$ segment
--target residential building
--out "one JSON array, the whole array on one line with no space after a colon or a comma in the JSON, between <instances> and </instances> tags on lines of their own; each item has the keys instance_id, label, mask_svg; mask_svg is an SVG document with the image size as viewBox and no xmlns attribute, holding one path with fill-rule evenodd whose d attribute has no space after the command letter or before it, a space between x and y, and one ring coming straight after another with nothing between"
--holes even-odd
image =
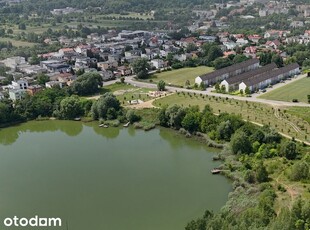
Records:
<instances>
[{"instance_id":1,"label":"residential building","mask_svg":"<svg viewBox=\"0 0 310 230\"><path fill-rule=\"evenodd\" d=\"M157 69L161 69L161 68L165 67L165 62L163 60L159 59L153 59L155 60L151 60L151 65Z\"/></svg>"},{"instance_id":2,"label":"residential building","mask_svg":"<svg viewBox=\"0 0 310 230\"><path fill-rule=\"evenodd\" d=\"M24 79L18 79L20 80L12 81L11 87L12 85L12 89L22 89L24 90L28 88L28 81Z\"/></svg>"},{"instance_id":3,"label":"residential building","mask_svg":"<svg viewBox=\"0 0 310 230\"><path fill-rule=\"evenodd\" d=\"M9 98L13 101L20 100L25 96L26 92L26 90L22 89L10 89L9 92Z\"/></svg>"},{"instance_id":4,"label":"residential building","mask_svg":"<svg viewBox=\"0 0 310 230\"><path fill-rule=\"evenodd\" d=\"M99 62L97 63L97 67L103 69L101 70L106 70L114 68L117 68L118 66L118 62L116 61L108 61L104 62Z\"/></svg>"},{"instance_id":5,"label":"residential building","mask_svg":"<svg viewBox=\"0 0 310 230\"><path fill-rule=\"evenodd\" d=\"M18 56L14 57L11 57L6 59L2 61L6 67L8 67L14 70L20 65L27 64L27 63L24 57Z\"/></svg>"},{"instance_id":6,"label":"residential building","mask_svg":"<svg viewBox=\"0 0 310 230\"><path fill-rule=\"evenodd\" d=\"M279 82L284 79L291 77L300 73L300 69L298 64L297 63L293 63L284 67L270 71L267 72L256 77L246 79L239 84L239 90L241 90L245 91L247 87L251 92L252 92L265 88L270 85L272 85Z\"/></svg>"},{"instance_id":7,"label":"residential building","mask_svg":"<svg viewBox=\"0 0 310 230\"><path fill-rule=\"evenodd\" d=\"M238 90L239 84L243 81L252 78L254 78L262 74L277 68L277 65L274 63L270 63L272 64L269 64L260 68L238 75L232 77L224 80L220 83L220 86L224 86L227 92L232 91Z\"/></svg>"},{"instance_id":8,"label":"residential building","mask_svg":"<svg viewBox=\"0 0 310 230\"><path fill-rule=\"evenodd\" d=\"M40 85L32 85L28 87L26 91L27 91L28 94L32 96L41 91L42 89L43 91L43 87Z\"/></svg>"},{"instance_id":9,"label":"residential building","mask_svg":"<svg viewBox=\"0 0 310 230\"><path fill-rule=\"evenodd\" d=\"M259 60L257 59L249 59L249 60L223 68L207 74L200 76L196 77L195 82L195 83L199 85L203 82L204 82L204 84L208 86L216 83L217 82L222 81L229 78L243 73L252 70L257 69L259 66Z\"/></svg>"},{"instance_id":10,"label":"residential building","mask_svg":"<svg viewBox=\"0 0 310 230\"><path fill-rule=\"evenodd\" d=\"M60 87L61 89L63 87L63 83L58 81L49 81L51 82L46 82L45 84L46 88Z\"/></svg>"}]
</instances>

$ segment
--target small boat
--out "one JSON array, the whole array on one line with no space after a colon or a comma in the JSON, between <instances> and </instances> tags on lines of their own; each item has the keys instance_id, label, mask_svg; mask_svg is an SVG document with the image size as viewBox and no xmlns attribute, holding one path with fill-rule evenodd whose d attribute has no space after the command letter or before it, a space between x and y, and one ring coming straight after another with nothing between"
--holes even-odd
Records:
<instances>
[{"instance_id":1,"label":"small boat","mask_svg":"<svg viewBox=\"0 0 310 230\"><path fill-rule=\"evenodd\" d=\"M100 124L99 127L103 127L104 125L105 124Z\"/></svg>"},{"instance_id":2,"label":"small boat","mask_svg":"<svg viewBox=\"0 0 310 230\"><path fill-rule=\"evenodd\" d=\"M106 125L103 125L104 128L108 128L110 126Z\"/></svg>"},{"instance_id":3,"label":"small boat","mask_svg":"<svg viewBox=\"0 0 310 230\"><path fill-rule=\"evenodd\" d=\"M218 168L215 168L211 170L211 173L214 174L218 174L222 171Z\"/></svg>"},{"instance_id":4,"label":"small boat","mask_svg":"<svg viewBox=\"0 0 310 230\"><path fill-rule=\"evenodd\" d=\"M73 121L80 121L82 119L78 117L73 119L75 120Z\"/></svg>"},{"instance_id":5,"label":"small boat","mask_svg":"<svg viewBox=\"0 0 310 230\"><path fill-rule=\"evenodd\" d=\"M124 124L123 127L128 127L130 123L129 121L128 123Z\"/></svg>"}]
</instances>

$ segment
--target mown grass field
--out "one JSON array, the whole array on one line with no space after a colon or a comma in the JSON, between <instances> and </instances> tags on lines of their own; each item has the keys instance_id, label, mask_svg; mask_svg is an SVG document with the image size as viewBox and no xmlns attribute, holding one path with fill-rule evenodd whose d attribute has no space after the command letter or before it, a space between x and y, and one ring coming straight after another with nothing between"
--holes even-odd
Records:
<instances>
[{"instance_id":1,"label":"mown grass field","mask_svg":"<svg viewBox=\"0 0 310 230\"><path fill-rule=\"evenodd\" d=\"M190 85L194 85L196 77L203 74L208 73L213 71L213 68L209 67L201 66L193 68L184 68L176 70L161 72L162 73L157 73L151 76L151 79L155 82L159 82L157 81L163 80L168 84L179 86L183 86L184 87L187 80L189 80L190 84Z\"/></svg>"},{"instance_id":2,"label":"mown grass field","mask_svg":"<svg viewBox=\"0 0 310 230\"><path fill-rule=\"evenodd\" d=\"M260 97L260 98L274 100L283 101L287 101L291 102L294 99L298 99L298 101L302 102L307 103L307 95L310 95L310 78L304 78L291 83L287 84L277 89L273 90L272 91L261 96Z\"/></svg>"},{"instance_id":3,"label":"mown grass field","mask_svg":"<svg viewBox=\"0 0 310 230\"><path fill-rule=\"evenodd\" d=\"M183 106L183 107L196 106L196 105L203 109L205 105L209 104L213 109L214 113L218 113L225 112L231 113L242 116L243 119L260 124L268 125L274 128L278 131L301 140L310 142L310 124L300 117L289 113L286 108L281 109L278 113L282 119L278 119L275 115L275 111L271 106L263 104L244 101L240 101L226 98L225 96L217 98L218 97L208 96L200 94L178 92L170 96L165 97L154 101L153 105L160 107L167 105L171 105L176 104ZM287 122L289 121L293 123L300 129L297 131Z\"/></svg>"}]
</instances>

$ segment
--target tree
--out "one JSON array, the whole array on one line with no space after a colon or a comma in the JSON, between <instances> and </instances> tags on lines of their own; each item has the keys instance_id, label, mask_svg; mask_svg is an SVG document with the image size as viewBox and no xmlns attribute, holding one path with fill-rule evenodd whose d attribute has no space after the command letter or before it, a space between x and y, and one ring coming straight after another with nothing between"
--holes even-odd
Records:
<instances>
[{"instance_id":1,"label":"tree","mask_svg":"<svg viewBox=\"0 0 310 230\"><path fill-rule=\"evenodd\" d=\"M182 121L182 127L188 131L192 133L192 132L199 131L200 124L201 120L201 113L199 111L191 110L189 111L188 111Z\"/></svg>"},{"instance_id":2,"label":"tree","mask_svg":"<svg viewBox=\"0 0 310 230\"><path fill-rule=\"evenodd\" d=\"M309 179L310 177L310 169L309 164L305 161L300 161L302 162L298 162L293 165L292 168L290 176L290 179L294 181L299 181L305 179Z\"/></svg>"},{"instance_id":3,"label":"tree","mask_svg":"<svg viewBox=\"0 0 310 230\"><path fill-rule=\"evenodd\" d=\"M186 114L186 113L185 109L178 105L175 104L170 106L165 110L165 118L167 126L173 127L177 129L179 129L182 125L182 121L184 118Z\"/></svg>"},{"instance_id":4,"label":"tree","mask_svg":"<svg viewBox=\"0 0 310 230\"><path fill-rule=\"evenodd\" d=\"M133 70L137 77L137 78L142 79L146 79L148 76L148 72L151 68L149 64L147 59L143 58L142 58L135 60L132 64L132 66Z\"/></svg>"},{"instance_id":5,"label":"tree","mask_svg":"<svg viewBox=\"0 0 310 230\"><path fill-rule=\"evenodd\" d=\"M266 53L262 53L259 55L260 59L260 64L263 66L271 63L272 59L272 53L268 52Z\"/></svg>"},{"instance_id":6,"label":"tree","mask_svg":"<svg viewBox=\"0 0 310 230\"><path fill-rule=\"evenodd\" d=\"M265 166L264 167L263 161L259 161L257 166L256 167L256 179L259 183L266 182L267 182L269 178L268 177L268 173Z\"/></svg>"},{"instance_id":7,"label":"tree","mask_svg":"<svg viewBox=\"0 0 310 230\"><path fill-rule=\"evenodd\" d=\"M34 55L30 58L29 62L31 65L35 65L39 64L41 59L36 55Z\"/></svg>"},{"instance_id":8,"label":"tree","mask_svg":"<svg viewBox=\"0 0 310 230\"><path fill-rule=\"evenodd\" d=\"M219 139L227 141L230 141L231 135L232 135L234 131L231 123L228 119L227 121L224 121L219 124L217 128L217 135Z\"/></svg>"},{"instance_id":9,"label":"tree","mask_svg":"<svg viewBox=\"0 0 310 230\"><path fill-rule=\"evenodd\" d=\"M207 57L208 62L211 62L215 60L215 59L223 56L223 53L219 46L212 46L209 50Z\"/></svg>"},{"instance_id":10,"label":"tree","mask_svg":"<svg viewBox=\"0 0 310 230\"><path fill-rule=\"evenodd\" d=\"M274 62L277 66L278 68L283 67L283 59L280 55L276 54L272 55L271 63L272 62Z\"/></svg>"},{"instance_id":11,"label":"tree","mask_svg":"<svg viewBox=\"0 0 310 230\"><path fill-rule=\"evenodd\" d=\"M245 93L246 95L250 95L251 93L251 91L249 87L246 87L245 89Z\"/></svg>"},{"instance_id":12,"label":"tree","mask_svg":"<svg viewBox=\"0 0 310 230\"><path fill-rule=\"evenodd\" d=\"M136 114L134 110L128 110L126 114L126 119L132 124L135 122L137 122L141 120L141 117L140 116Z\"/></svg>"},{"instance_id":13,"label":"tree","mask_svg":"<svg viewBox=\"0 0 310 230\"><path fill-rule=\"evenodd\" d=\"M252 146L250 141L247 135L242 131L239 131L239 130L232 136L230 144L233 154L250 154L252 151Z\"/></svg>"},{"instance_id":14,"label":"tree","mask_svg":"<svg viewBox=\"0 0 310 230\"><path fill-rule=\"evenodd\" d=\"M228 58L218 58L214 60L213 64L215 69L219 69L229 66L233 64L231 60Z\"/></svg>"},{"instance_id":15,"label":"tree","mask_svg":"<svg viewBox=\"0 0 310 230\"><path fill-rule=\"evenodd\" d=\"M157 87L159 91L165 91L165 87L166 83L162 80L161 80L157 83Z\"/></svg>"},{"instance_id":16,"label":"tree","mask_svg":"<svg viewBox=\"0 0 310 230\"><path fill-rule=\"evenodd\" d=\"M97 101L93 103L91 110L93 119L101 119L99 118L106 119L114 119L116 118L118 114L117 114L120 110L121 108L120 103L115 96L111 93L106 93L100 97Z\"/></svg>"},{"instance_id":17,"label":"tree","mask_svg":"<svg viewBox=\"0 0 310 230\"><path fill-rule=\"evenodd\" d=\"M73 119L82 115L83 111L80 101L78 96L72 96L66 98L61 101L60 106L59 114L60 118L67 119Z\"/></svg>"},{"instance_id":18,"label":"tree","mask_svg":"<svg viewBox=\"0 0 310 230\"><path fill-rule=\"evenodd\" d=\"M189 53L193 51L196 51L197 50L197 46L193 43L189 43L186 48L186 52Z\"/></svg>"},{"instance_id":19,"label":"tree","mask_svg":"<svg viewBox=\"0 0 310 230\"><path fill-rule=\"evenodd\" d=\"M44 74L38 74L37 77L37 83L41 85L46 85L44 84L50 80L49 78L50 77Z\"/></svg>"},{"instance_id":20,"label":"tree","mask_svg":"<svg viewBox=\"0 0 310 230\"><path fill-rule=\"evenodd\" d=\"M26 26L25 23L22 23L18 25L18 28L21 30L26 30Z\"/></svg>"},{"instance_id":21,"label":"tree","mask_svg":"<svg viewBox=\"0 0 310 230\"><path fill-rule=\"evenodd\" d=\"M206 90L206 84L202 81L199 86L200 89L202 90ZM310 100L309 98L309 102L310 104ZM309 96L310 98L310 95Z\"/></svg>"},{"instance_id":22,"label":"tree","mask_svg":"<svg viewBox=\"0 0 310 230\"><path fill-rule=\"evenodd\" d=\"M296 144L294 141L286 141L282 143L280 149L280 155L285 157L290 160L292 160L296 158L298 154L298 152Z\"/></svg>"},{"instance_id":23,"label":"tree","mask_svg":"<svg viewBox=\"0 0 310 230\"><path fill-rule=\"evenodd\" d=\"M99 91L99 86L102 86L102 79L100 75L101 74L89 72L91 73L85 73L78 77L76 80L70 87L73 93L77 94L78 95L88 95L96 93Z\"/></svg>"},{"instance_id":24,"label":"tree","mask_svg":"<svg viewBox=\"0 0 310 230\"><path fill-rule=\"evenodd\" d=\"M240 63L249 59L249 58L242 54L237 54L233 59L233 63Z\"/></svg>"},{"instance_id":25,"label":"tree","mask_svg":"<svg viewBox=\"0 0 310 230\"><path fill-rule=\"evenodd\" d=\"M221 84L217 83L216 82L215 87L216 92L220 92L220 85Z\"/></svg>"}]
</instances>

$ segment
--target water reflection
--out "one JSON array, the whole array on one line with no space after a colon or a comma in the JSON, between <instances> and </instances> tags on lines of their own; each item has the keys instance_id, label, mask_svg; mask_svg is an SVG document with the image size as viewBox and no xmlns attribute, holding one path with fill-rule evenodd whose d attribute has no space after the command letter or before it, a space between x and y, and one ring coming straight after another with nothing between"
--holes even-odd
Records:
<instances>
[{"instance_id":1,"label":"water reflection","mask_svg":"<svg viewBox=\"0 0 310 230\"><path fill-rule=\"evenodd\" d=\"M83 129L83 125L81 122L67 121L31 121L26 123L25 123L6 128L0 129L0 144L5 145L10 145L17 141L18 138L21 133L30 132L39 132L41 133L49 131L50 132L60 131L71 137L79 135L82 131Z\"/></svg>"},{"instance_id":2,"label":"water reflection","mask_svg":"<svg viewBox=\"0 0 310 230\"><path fill-rule=\"evenodd\" d=\"M128 134L132 137L136 135L136 129L132 127L128 127Z\"/></svg>"},{"instance_id":3,"label":"water reflection","mask_svg":"<svg viewBox=\"0 0 310 230\"><path fill-rule=\"evenodd\" d=\"M120 133L120 128L116 127L111 127L107 128L99 127L98 122L87 122L89 123L84 123L85 126L92 127L95 133L108 139L113 139L118 137Z\"/></svg>"},{"instance_id":4,"label":"water reflection","mask_svg":"<svg viewBox=\"0 0 310 230\"><path fill-rule=\"evenodd\" d=\"M19 137L20 132L18 128L14 128L9 129L1 129L0 132L0 144L5 145L10 145L14 143Z\"/></svg>"},{"instance_id":5,"label":"water reflection","mask_svg":"<svg viewBox=\"0 0 310 230\"><path fill-rule=\"evenodd\" d=\"M178 131L171 131L170 129L164 128L160 128L159 130L159 134L162 139L168 142L171 148L175 150L181 149L185 147L183 146L192 146L190 147L198 150L199 149L203 149L207 151L211 149L210 148L202 143L199 142L201 141L195 140L193 142L193 138L185 138L183 134L178 133Z\"/></svg>"}]
</instances>

